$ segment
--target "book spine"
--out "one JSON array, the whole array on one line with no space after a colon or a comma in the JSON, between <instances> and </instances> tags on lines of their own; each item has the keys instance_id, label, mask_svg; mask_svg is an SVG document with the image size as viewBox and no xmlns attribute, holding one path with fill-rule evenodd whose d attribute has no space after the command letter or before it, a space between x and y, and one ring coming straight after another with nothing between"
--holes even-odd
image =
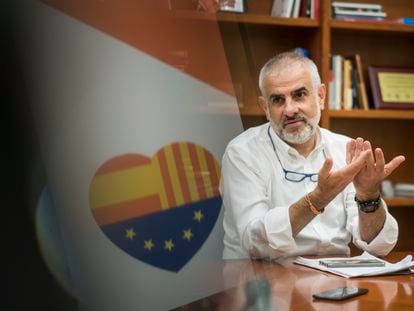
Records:
<instances>
[{"instance_id":1,"label":"book spine","mask_svg":"<svg viewBox=\"0 0 414 311\"><path fill-rule=\"evenodd\" d=\"M354 8L373 9L382 10L382 8L383 8L381 4L376 4L360 3L342 2L332 2L332 7L350 8Z\"/></svg>"},{"instance_id":2,"label":"book spine","mask_svg":"<svg viewBox=\"0 0 414 311\"><path fill-rule=\"evenodd\" d=\"M343 101L344 109L347 110L351 110L352 108L352 91L351 82L352 84L351 73L352 69L351 65L351 61L348 59L344 59L343 64Z\"/></svg>"},{"instance_id":3,"label":"book spine","mask_svg":"<svg viewBox=\"0 0 414 311\"><path fill-rule=\"evenodd\" d=\"M293 18L297 18L299 17L301 2L303 0L295 0L293 9L292 16Z\"/></svg>"},{"instance_id":4,"label":"book spine","mask_svg":"<svg viewBox=\"0 0 414 311\"><path fill-rule=\"evenodd\" d=\"M383 17L379 17L361 16L341 15L337 15L333 17L335 18L334 19L340 20L355 21L384 21L384 19Z\"/></svg>"},{"instance_id":5,"label":"book spine","mask_svg":"<svg viewBox=\"0 0 414 311\"><path fill-rule=\"evenodd\" d=\"M361 58L359 54L355 54L354 57L354 61L357 74L357 83L358 99L360 104L360 108L367 110L369 109L369 105L367 95L364 77L362 63Z\"/></svg>"},{"instance_id":6,"label":"book spine","mask_svg":"<svg viewBox=\"0 0 414 311\"><path fill-rule=\"evenodd\" d=\"M343 59L342 61L342 56L338 55L333 55L332 59L333 67L333 72L334 94L334 101L333 105L337 110L341 109L342 103L342 65Z\"/></svg>"},{"instance_id":7,"label":"book spine","mask_svg":"<svg viewBox=\"0 0 414 311\"><path fill-rule=\"evenodd\" d=\"M294 0L274 0L273 3L272 7L271 16L284 17L291 17L292 13L293 5Z\"/></svg>"},{"instance_id":8,"label":"book spine","mask_svg":"<svg viewBox=\"0 0 414 311\"><path fill-rule=\"evenodd\" d=\"M338 10L334 10L334 15L341 15L360 16L385 17L388 15L384 12L378 12L356 11L344 10L336 9Z\"/></svg>"}]
</instances>

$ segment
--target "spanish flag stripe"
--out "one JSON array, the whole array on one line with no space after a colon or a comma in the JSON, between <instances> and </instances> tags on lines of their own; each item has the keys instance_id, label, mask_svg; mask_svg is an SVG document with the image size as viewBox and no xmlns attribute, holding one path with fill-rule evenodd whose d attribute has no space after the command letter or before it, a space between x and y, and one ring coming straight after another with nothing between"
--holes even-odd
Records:
<instances>
[{"instance_id":1,"label":"spanish flag stripe","mask_svg":"<svg viewBox=\"0 0 414 311\"><path fill-rule=\"evenodd\" d=\"M159 211L161 207L161 203L158 195L154 195L145 197L111 205L105 206L98 209L93 209L92 212L99 226L103 225L110 224L141 216L153 213Z\"/></svg>"},{"instance_id":2,"label":"spanish flag stripe","mask_svg":"<svg viewBox=\"0 0 414 311\"><path fill-rule=\"evenodd\" d=\"M164 151L164 149L161 149L157 154L159 161L161 174L164 182L164 185L165 191L167 195L168 207L173 207L175 206L175 202L172 185L171 182L168 172L168 168L166 158Z\"/></svg>"},{"instance_id":3,"label":"spanish flag stripe","mask_svg":"<svg viewBox=\"0 0 414 311\"><path fill-rule=\"evenodd\" d=\"M176 143L172 145L172 149L174 156L175 161L181 186L184 199L184 204L190 203L191 201L190 193L188 187L187 180L185 174L185 166L183 162L183 156L181 152L180 151L179 145L180 144Z\"/></svg>"},{"instance_id":4,"label":"spanish flag stripe","mask_svg":"<svg viewBox=\"0 0 414 311\"><path fill-rule=\"evenodd\" d=\"M125 170L135 167L149 164L151 160L147 157L141 155L135 154L126 154L124 155L118 156L110 161L103 164L97 171L95 175L101 175L118 171Z\"/></svg>"},{"instance_id":5,"label":"spanish flag stripe","mask_svg":"<svg viewBox=\"0 0 414 311\"><path fill-rule=\"evenodd\" d=\"M90 186L90 201L92 209L119 203L126 201L132 200L138 197L145 197L157 194L158 193L157 184L157 176L154 175L151 165L142 165L137 167L96 176L93 179Z\"/></svg>"},{"instance_id":6,"label":"spanish flag stripe","mask_svg":"<svg viewBox=\"0 0 414 311\"><path fill-rule=\"evenodd\" d=\"M204 186L204 188L206 192L207 197L209 198L213 197L212 185L211 183L210 176L209 178L210 173L208 169L205 157L205 152L204 154L203 149L198 146L196 146L197 157L199 161L201 169L201 176L203 180Z\"/></svg>"},{"instance_id":7,"label":"spanish flag stripe","mask_svg":"<svg viewBox=\"0 0 414 311\"><path fill-rule=\"evenodd\" d=\"M219 179L217 169L214 158L204 149L203 150L206 160L208 169L210 173L210 179L212 187L213 192L213 196L215 196L219 195Z\"/></svg>"},{"instance_id":8,"label":"spanish flag stripe","mask_svg":"<svg viewBox=\"0 0 414 311\"><path fill-rule=\"evenodd\" d=\"M197 158L197 154L196 152L195 145L189 143L188 147L191 160L193 167L193 171L195 175L195 180L196 188L200 197L200 200L206 199L207 197L204 187L204 183L202 179L200 169L200 165Z\"/></svg>"},{"instance_id":9,"label":"spanish flag stripe","mask_svg":"<svg viewBox=\"0 0 414 311\"><path fill-rule=\"evenodd\" d=\"M177 166L174 160L174 156L173 154L171 145L169 145L164 148L167 162L169 175L171 180L171 184L172 184L175 201L175 203L172 207L183 205L184 201L181 189L181 187L179 179L177 170Z\"/></svg>"},{"instance_id":10,"label":"spanish flag stripe","mask_svg":"<svg viewBox=\"0 0 414 311\"><path fill-rule=\"evenodd\" d=\"M179 145L182 156L182 160L184 164L184 169L187 182L191 198L191 202L195 202L200 200L196 185L194 172L190 154L189 152L188 143L180 143Z\"/></svg>"}]
</instances>

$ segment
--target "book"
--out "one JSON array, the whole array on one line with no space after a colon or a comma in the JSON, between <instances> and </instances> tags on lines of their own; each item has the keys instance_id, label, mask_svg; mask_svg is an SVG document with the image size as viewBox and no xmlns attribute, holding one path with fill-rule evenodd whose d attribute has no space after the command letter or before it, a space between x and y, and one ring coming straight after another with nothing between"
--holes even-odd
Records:
<instances>
[{"instance_id":1,"label":"book","mask_svg":"<svg viewBox=\"0 0 414 311\"><path fill-rule=\"evenodd\" d=\"M306 4L305 9L305 16L310 18L311 16L311 7L312 3L311 5L312 0L305 0Z\"/></svg>"},{"instance_id":2,"label":"book","mask_svg":"<svg viewBox=\"0 0 414 311\"><path fill-rule=\"evenodd\" d=\"M339 20L351 22L378 22L385 23L398 24L398 22L393 21L391 22L381 17L364 17L356 16L342 15L338 15L334 17L336 18L334 19Z\"/></svg>"},{"instance_id":3,"label":"book","mask_svg":"<svg viewBox=\"0 0 414 311\"><path fill-rule=\"evenodd\" d=\"M356 12L383 12L382 9L372 8L361 8L345 7L347 8L339 7L332 7L333 12L338 11Z\"/></svg>"},{"instance_id":4,"label":"book","mask_svg":"<svg viewBox=\"0 0 414 311\"><path fill-rule=\"evenodd\" d=\"M272 6L271 12L271 16L280 17L291 17L294 1L295 0L274 0Z\"/></svg>"},{"instance_id":5,"label":"book","mask_svg":"<svg viewBox=\"0 0 414 311\"><path fill-rule=\"evenodd\" d=\"M365 82L361 58L359 54L356 54L351 57L352 58L354 63L354 67L356 71L357 94L357 96L359 104L359 108L366 110L369 110L369 106Z\"/></svg>"},{"instance_id":6,"label":"book","mask_svg":"<svg viewBox=\"0 0 414 311\"><path fill-rule=\"evenodd\" d=\"M344 257L329 258L309 259L301 257L297 257L294 261L294 263L327 272L348 278L367 276L385 275L403 271L409 273L414 273L409 269L414 266L414 262L411 255L407 255L404 259L396 263L390 263L384 260L378 258L365 251L362 255L348 258ZM328 267L320 263L320 261L327 260L346 260L373 260L383 262L384 266L375 266L341 267Z\"/></svg>"},{"instance_id":7,"label":"book","mask_svg":"<svg viewBox=\"0 0 414 311\"><path fill-rule=\"evenodd\" d=\"M319 14L320 10L320 0L314 0L313 11L313 18L315 19L319 19L320 13Z\"/></svg>"},{"instance_id":8,"label":"book","mask_svg":"<svg viewBox=\"0 0 414 311\"><path fill-rule=\"evenodd\" d=\"M290 17L297 18L299 17L300 10L300 7L302 0L295 0L294 5L292 11L292 16Z\"/></svg>"},{"instance_id":9,"label":"book","mask_svg":"<svg viewBox=\"0 0 414 311\"><path fill-rule=\"evenodd\" d=\"M330 108L336 110L341 110L339 109L343 108L342 92L343 82L342 83L343 77L343 57L340 55L332 55L331 61L332 63L332 88L331 88L333 92L332 97L332 102L329 103Z\"/></svg>"},{"instance_id":10,"label":"book","mask_svg":"<svg viewBox=\"0 0 414 311\"><path fill-rule=\"evenodd\" d=\"M363 3L351 2L343 2L335 1L331 4L333 8L359 8L363 9L382 10L382 8L383 8L381 4Z\"/></svg>"},{"instance_id":11,"label":"book","mask_svg":"<svg viewBox=\"0 0 414 311\"><path fill-rule=\"evenodd\" d=\"M384 12L380 12L362 11L355 11L349 10L335 9L333 13L334 13L334 16L339 15L357 16L366 17L380 17L384 18L388 15Z\"/></svg>"},{"instance_id":12,"label":"book","mask_svg":"<svg viewBox=\"0 0 414 311\"><path fill-rule=\"evenodd\" d=\"M396 183L394 187L394 195L398 197L414 197L414 184L402 183Z\"/></svg>"},{"instance_id":13,"label":"book","mask_svg":"<svg viewBox=\"0 0 414 311\"><path fill-rule=\"evenodd\" d=\"M343 66L343 90L342 88L343 96L343 108L346 110L351 110L352 108L352 84L351 86L352 80L351 76L352 68L352 63L350 59L344 59Z\"/></svg>"}]
</instances>

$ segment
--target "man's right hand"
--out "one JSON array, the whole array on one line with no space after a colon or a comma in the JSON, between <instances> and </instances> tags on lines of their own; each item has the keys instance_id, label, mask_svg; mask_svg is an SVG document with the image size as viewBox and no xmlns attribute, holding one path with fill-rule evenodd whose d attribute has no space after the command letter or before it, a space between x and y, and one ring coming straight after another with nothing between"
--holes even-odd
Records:
<instances>
[{"instance_id":1,"label":"man's right hand","mask_svg":"<svg viewBox=\"0 0 414 311\"><path fill-rule=\"evenodd\" d=\"M333 160L328 157L325 160L324 164L319 172L318 183L314 191L310 195L311 200L319 210L323 209L327 205L341 192L345 189L348 184L352 182L355 176L365 167L366 163L370 156L370 150L364 150L352 159L346 166L334 171L332 170L333 164Z\"/></svg>"}]
</instances>

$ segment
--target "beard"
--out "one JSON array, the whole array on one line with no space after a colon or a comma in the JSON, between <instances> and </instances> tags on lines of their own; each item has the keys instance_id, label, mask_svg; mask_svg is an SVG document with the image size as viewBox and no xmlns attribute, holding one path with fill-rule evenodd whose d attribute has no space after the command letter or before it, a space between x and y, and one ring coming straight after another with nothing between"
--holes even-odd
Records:
<instances>
[{"instance_id":1,"label":"beard","mask_svg":"<svg viewBox=\"0 0 414 311\"><path fill-rule=\"evenodd\" d=\"M284 141L290 144L301 144L307 142L314 134L319 122L321 117L321 113L320 109L317 109L317 112L314 118L309 118L305 117L302 113L297 113L292 117L286 117L286 116L281 119L280 123L276 124L270 117L269 120L271 125L276 134ZM287 131L284 129L284 125L287 120L291 121L292 120L305 122L305 126L303 129L299 129L292 131Z\"/></svg>"}]
</instances>

